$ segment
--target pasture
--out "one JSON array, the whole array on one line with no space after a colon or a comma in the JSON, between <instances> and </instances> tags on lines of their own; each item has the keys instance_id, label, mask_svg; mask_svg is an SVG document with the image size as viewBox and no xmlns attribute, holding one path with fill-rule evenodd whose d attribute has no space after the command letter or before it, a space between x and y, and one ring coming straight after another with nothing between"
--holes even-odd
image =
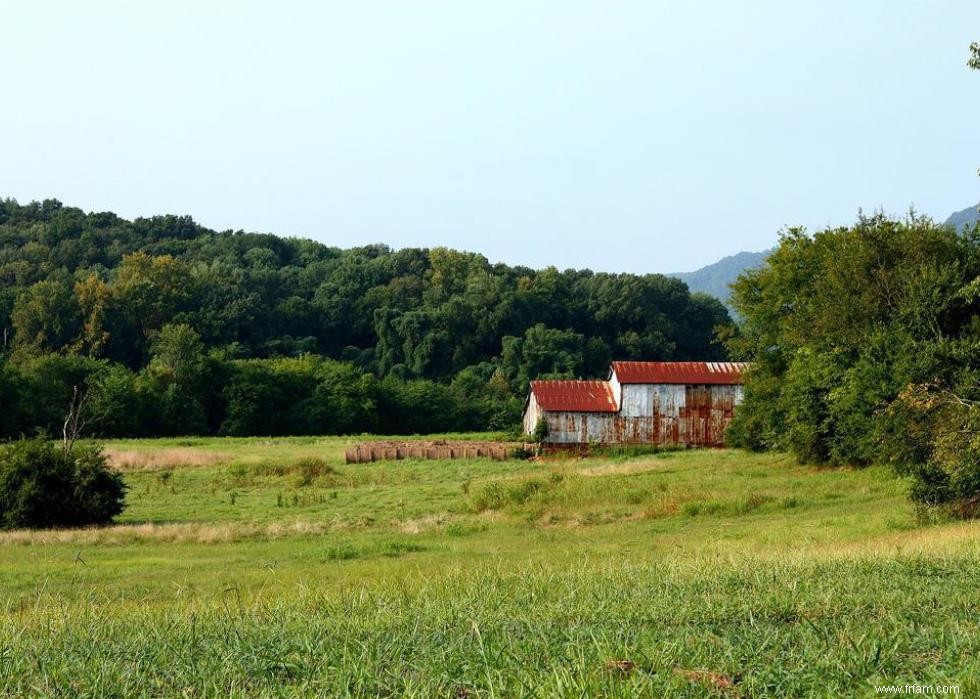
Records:
<instances>
[{"instance_id":1,"label":"pasture","mask_svg":"<svg viewBox=\"0 0 980 699\"><path fill-rule=\"evenodd\" d=\"M115 526L101 529L0 533L0 695L123 696L589 696L723 696L874 695L874 684L959 684L961 697L980 694L980 527L974 522L920 522L906 498L906 484L881 468L835 469L798 466L788 456L712 450L535 461L481 459L344 464L344 449L354 440L342 438L228 439L111 441L105 446L128 483L127 509Z\"/></svg>"}]
</instances>

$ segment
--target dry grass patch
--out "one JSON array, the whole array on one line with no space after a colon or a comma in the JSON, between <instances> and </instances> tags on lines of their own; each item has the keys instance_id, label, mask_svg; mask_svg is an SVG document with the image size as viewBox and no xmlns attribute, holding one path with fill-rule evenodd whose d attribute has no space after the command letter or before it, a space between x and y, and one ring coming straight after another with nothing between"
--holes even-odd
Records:
<instances>
[{"instance_id":1,"label":"dry grass patch","mask_svg":"<svg viewBox=\"0 0 980 699\"><path fill-rule=\"evenodd\" d=\"M230 461L233 457L226 453L201 449L192 447L174 447L151 451L125 450L106 448L104 452L111 466L116 469L123 472L132 471L151 471L167 469L184 466L210 466Z\"/></svg>"},{"instance_id":2,"label":"dry grass patch","mask_svg":"<svg viewBox=\"0 0 980 699\"><path fill-rule=\"evenodd\" d=\"M661 496L656 496L645 503L643 509L639 514L639 518L646 519L660 519L676 515L680 512L684 500L680 498L664 494L659 495Z\"/></svg>"},{"instance_id":3,"label":"dry grass patch","mask_svg":"<svg viewBox=\"0 0 980 699\"><path fill-rule=\"evenodd\" d=\"M882 556L931 554L940 551L980 550L980 519L966 522L953 522L935 526L927 526L876 536L872 538L858 541L818 545L810 554L837 554L848 557L861 556Z\"/></svg>"},{"instance_id":4,"label":"dry grass patch","mask_svg":"<svg viewBox=\"0 0 980 699\"><path fill-rule=\"evenodd\" d=\"M418 534L436 529L441 527L447 522L449 517L448 513L427 515L423 517L406 520L400 523L399 530L404 533L409 534Z\"/></svg>"},{"instance_id":5,"label":"dry grass patch","mask_svg":"<svg viewBox=\"0 0 980 699\"><path fill-rule=\"evenodd\" d=\"M638 462L633 462L613 463L596 466L576 469L575 474L591 477L597 477L621 475L628 475L663 470L668 466L667 462L657 461L642 461Z\"/></svg>"},{"instance_id":6,"label":"dry grass patch","mask_svg":"<svg viewBox=\"0 0 980 699\"><path fill-rule=\"evenodd\" d=\"M290 522L274 522L265 524L240 522L220 524L202 523L150 523L117 525L106 527L48 530L19 530L0 532L0 545L17 545L30 546L63 544L86 545L120 545L144 542L214 544L260 539L274 540L292 537L315 536L332 531L353 529L357 527L349 522L335 518L327 520L298 520Z\"/></svg>"}]
</instances>

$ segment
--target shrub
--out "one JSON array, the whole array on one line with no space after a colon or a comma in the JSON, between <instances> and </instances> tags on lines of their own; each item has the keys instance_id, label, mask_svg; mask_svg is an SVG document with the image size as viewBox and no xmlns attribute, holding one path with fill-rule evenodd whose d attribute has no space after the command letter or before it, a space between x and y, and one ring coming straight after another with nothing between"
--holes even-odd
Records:
<instances>
[{"instance_id":1,"label":"shrub","mask_svg":"<svg viewBox=\"0 0 980 699\"><path fill-rule=\"evenodd\" d=\"M968 398L938 385L911 385L904 390L886 413L888 429L883 431L882 453L900 473L910 478L910 499L921 508L938 507L947 509L950 514L962 517L974 517L977 513L976 503L980 500L980 403L970 394Z\"/></svg>"},{"instance_id":2,"label":"shrub","mask_svg":"<svg viewBox=\"0 0 980 699\"><path fill-rule=\"evenodd\" d=\"M98 447L76 447L68 452L54 447L48 440L36 438L20 440L9 445L0 452L0 528L45 528L79 526L108 523L124 509L125 486L120 475L110 470L103 454Z\"/></svg>"},{"instance_id":3,"label":"shrub","mask_svg":"<svg viewBox=\"0 0 980 699\"><path fill-rule=\"evenodd\" d=\"M502 508L507 500L507 491L500 482L492 481L483 486L473 500L473 507L475 511L480 512L487 510L494 510Z\"/></svg>"},{"instance_id":4,"label":"shrub","mask_svg":"<svg viewBox=\"0 0 980 699\"><path fill-rule=\"evenodd\" d=\"M549 427L547 421L543 417L538 419L534 429L530 436L532 442L540 444L545 441L549 433Z\"/></svg>"},{"instance_id":5,"label":"shrub","mask_svg":"<svg viewBox=\"0 0 980 699\"><path fill-rule=\"evenodd\" d=\"M497 481L491 481L483 485L472 500L472 507L475 512L482 512L488 510L498 510L509 505L523 505L535 495L548 488L549 484L541 480L532 478L532 479L505 482ZM558 486L563 480L563 476L559 473L552 473L550 477L550 487Z\"/></svg>"},{"instance_id":6,"label":"shrub","mask_svg":"<svg viewBox=\"0 0 980 699\"><path fill-rule=\"evenodd\" d=\"M335 472L333 468L322 459L314 457L307 457L300 460L297 464L299 475L297 486L304 487L311 485L317 477L333 473Z\"/></svg>"},{"instance_id":7,"label":"shrub","mask_svg":"<svg viewBox=\"0 0 980 699\"><path fill-rule=\"evenodd\" d=\"M534 449L523 446L520 446L513 449L510 454L512 458L519 460L528 460L534 458L536 455Z\"/></svg>"}]
</instances>

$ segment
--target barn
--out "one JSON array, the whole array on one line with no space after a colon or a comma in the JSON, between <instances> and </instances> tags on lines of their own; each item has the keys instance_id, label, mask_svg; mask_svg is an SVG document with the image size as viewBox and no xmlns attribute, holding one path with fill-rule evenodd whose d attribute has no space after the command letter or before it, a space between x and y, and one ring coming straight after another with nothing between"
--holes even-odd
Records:
<instances>
[{"instance_id":1,"label":"barn","mask_svg":"<svg viewBox=\"0 0 980 699\"><path fill-rule=\"evenodd\" d=\"M542 419L548 428L543 443L552 446L599 444L672 444L698 446L723 446L725 430L743 396L742 376L747 364L726 362L651 362L617 361L612 363L608 381L532 380L523 418L524 432L532 435Z\"/></svg>"}]
</instances>

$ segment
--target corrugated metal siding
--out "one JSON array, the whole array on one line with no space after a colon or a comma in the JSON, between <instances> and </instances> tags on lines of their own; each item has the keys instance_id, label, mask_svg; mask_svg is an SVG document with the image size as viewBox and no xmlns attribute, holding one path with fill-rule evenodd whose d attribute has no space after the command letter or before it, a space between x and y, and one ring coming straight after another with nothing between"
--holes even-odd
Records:
<instances>
[{"instance_id":1,"label":"corrugated metal siding","mask_svg":"<svg viewBox=\"0 0 980 699\"><path fill-rule=\"evenodd\" d=\"M617 413L543 412L550 430L545 442L557 444L629 443L686 444L700 446L719 446L724 444L724 432L731 420L735 406L742 400L742 387L735 385L710 385L633 384L622 386L621 410Z\"/></svg>"}]
</instances>

